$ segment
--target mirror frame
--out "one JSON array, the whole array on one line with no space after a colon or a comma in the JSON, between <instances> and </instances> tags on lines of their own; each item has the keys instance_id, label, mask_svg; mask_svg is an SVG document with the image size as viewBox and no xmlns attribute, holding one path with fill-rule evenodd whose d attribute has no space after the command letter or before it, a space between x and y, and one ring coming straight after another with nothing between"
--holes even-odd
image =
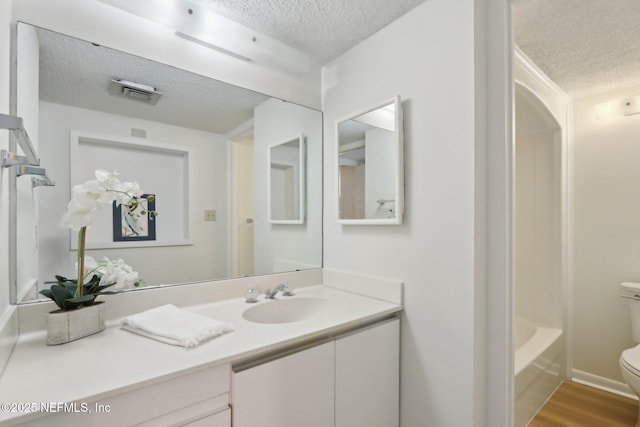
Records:
<instances>
[{"instance_id":1,"label":"mirror frame","mask_svg":"<svg viewBox=\"0 0 640 427\"><path fill-rule=\"evenodd\" d=\"M337 223L345 225L398 225L402 224L404 211L404 144L403 115L400 94L394 97L378 103L360 111L355 112L344 118L335 121L335 161L336 165L335 169L336 199L336 213ZM394 165L396 169L394 176L395 182L395 197L396 213L394 218L380 218L344 219L340 218L340 196L341 192L340 181L340 152L339 125L344 122L348 121L388 105L395 104L395 137L397 161Z\"/></svg>"},{"instance_id":2,"label":"mirror frame","mask_svg":"<svg viewBox=\"0 0 640 427\"><path fill-rule=\"evenodd\" d=\"M288 138L278 143L269 146L267 158L268 182L267 186L268 196L267 196L269 212L268 213L268 222L272 224L304 224L305 220L306 202L306 194L305 190L306 184L306 162L305 139L303 133L298 136ZM271 175L271 167L272 149L298 140L299 148L299 152L298 161L299 165L298 178L299 179L298 194L299 203L298 210L298 218L289 220L287 219L283 220L273 219L271 205L272 199L271 184L272 186Z\"/></svg>"}]
</instances>

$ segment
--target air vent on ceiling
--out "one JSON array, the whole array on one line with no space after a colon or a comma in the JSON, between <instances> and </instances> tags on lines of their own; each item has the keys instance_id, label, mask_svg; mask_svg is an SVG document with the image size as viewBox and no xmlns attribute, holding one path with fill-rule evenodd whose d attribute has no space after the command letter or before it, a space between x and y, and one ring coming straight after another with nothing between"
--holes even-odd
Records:
<instances>
[{"instance_id":1,"label":"air vent on ceiling","mask_svg":"<svg viewBox=\"0 0 640 427\"><path fill-rule=\"evenodd\" d=\"M162 93L157 91L154 87L147 85L130 81L118 79L112 79L109 84L108 90L111 95L121 96L147 103L153 105L157 103Z\"/></svg>"}]
</instances>

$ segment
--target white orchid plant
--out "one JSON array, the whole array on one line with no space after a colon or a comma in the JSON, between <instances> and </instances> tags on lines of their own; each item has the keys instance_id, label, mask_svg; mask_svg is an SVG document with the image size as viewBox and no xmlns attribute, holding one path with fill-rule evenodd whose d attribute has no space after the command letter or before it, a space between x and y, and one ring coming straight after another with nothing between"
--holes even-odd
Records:
<instances>
[{"instance_id":1,"label":"white orchid plant","mask_svg":"<svg viewBox=\"0 0 640 427\"><path fill-rule=\"evenodd\" d=\"M101 208L111 206L114 202L118 205L127 205L129 215L147 215L139 200L144 195L137 182L121 182L118 178L119 173L99 169L95 171L95 179L73 187L72 196L61 224L78 232L78 244L76 270L78 279L70 279L56 275L50 288L40 291L41 294L53 300L61 310L66 311L93 304L98 295L118 293L107 288L121 289L127 287L138 286L141 282L137 273L121 259L113 260L105 257L98 261L91 257L85 257L86 228L91 224L96 212ZM152 212L149 216L152 221L158 212Z\"/></svg>"}]
</instances>

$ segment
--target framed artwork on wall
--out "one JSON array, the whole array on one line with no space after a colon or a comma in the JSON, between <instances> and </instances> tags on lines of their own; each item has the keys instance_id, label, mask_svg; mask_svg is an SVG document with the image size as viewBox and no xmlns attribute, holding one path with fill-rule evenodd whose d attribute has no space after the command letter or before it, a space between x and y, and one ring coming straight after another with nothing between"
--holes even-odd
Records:
<instances>
[{"instance_id":1,"label":"framed artwork on wall","mask_svg":"<svg viewBox=\"0 0 640 427\"><path fill-rule=\"evenodd\" d=\"M156 240L156 215L155 206L156 196L153 194L144 194L137 199L137 203L116 206L116 203L113 204L113 242L130 241Z\"/></svg>"}]
</instances>

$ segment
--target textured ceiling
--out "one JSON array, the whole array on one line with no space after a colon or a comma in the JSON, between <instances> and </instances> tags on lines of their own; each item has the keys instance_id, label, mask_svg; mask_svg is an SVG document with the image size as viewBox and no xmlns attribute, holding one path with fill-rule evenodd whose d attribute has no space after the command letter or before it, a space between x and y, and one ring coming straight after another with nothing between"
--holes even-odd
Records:
<instances>
[{"instance_id":1,"label":"textured ceiling","mask_svg":"<svg viewBox=\"0 0 640 427\"><path fill-rule=\"evenodd\" d=\"M40 100L91 109L223 134L253 117L253 107L269 98L267 96L165 65L49 31L38 29L38 37L40 44ZM158 103L154 106L130 99L109 95L107 88L111 79L123 79L155 87L163 94Z\"/></svg>"},{"instance_id":2,"label":"textured ceiling","mask_svg":"<svg viewBox=\"0 0 640 427\"><path fill-rule=\"evenodd\" d=\"M40 35L42 42L41 92L45 100L90 108L219 133L225 133L250 118L253 107L266 97L190 73L54 34ZM516 44L555 82L571 96L580 96L640 82L640 0L514 0L513 26ZM426 0L193 0L209 7L215 12L308 53L321 64L333 59ZM165 94L156 107L106 95L106 85L111 78L120 78L152 85Z\"/></svg>"},{"instance_id":3,"label":"textured ceiling","mask_svg":"<svg viewBox=\"0 0 640 427\"><path fill-rule=\"evenodd\" d=\"M214 12L307 53L323 64L335 58L426 0L241 0L193 0L198 3L210 7Z\"/></svg>"},{"instance_id":4,"label":"textured ceiling","mask_svg":"<svg viewBox=\"0 0 640 427\"><path fill-rule=\"evenodd\" d=\"M40 29L38 36L41 43L40 92L43 100L134 117L223 134L252 118L254 106L266 100L266 96L151 61ZM426 0L191 0L209 7L217 13L307 53L321 64L335 58ZM164 94L156 106L147 105L137 101L111 96L107 91L109 81L115 78L132 81L155 87Z\"/></svg>"},{"instance_id":5,"label":"textured ceiling","mask_svg":"<svg viewBox=\"0 0 640 427\"><path fill-rule=\"evenodd\" d=\"M600 92L618 87L640 83L640 1L636 0L515 0L513 10L513 25L515 42L532 61L569 95L578 96Z\"/></svg>"}]
</instances>

